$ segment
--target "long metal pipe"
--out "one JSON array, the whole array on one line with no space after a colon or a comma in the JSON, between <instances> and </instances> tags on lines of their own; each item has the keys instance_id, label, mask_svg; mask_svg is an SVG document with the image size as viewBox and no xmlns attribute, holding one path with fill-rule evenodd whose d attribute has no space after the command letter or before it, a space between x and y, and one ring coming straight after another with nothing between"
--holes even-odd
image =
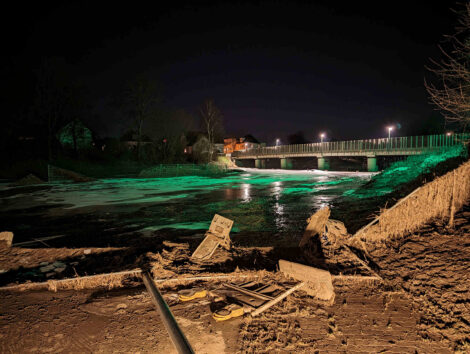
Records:
<instances>
[{"instance_id":1,"label":"long metal pipe","mask_svg":"<svg viewBox=\"0 0 470 354\"><path fill-rule=\"evenodd\" d=\"M148 272L143 272L142 277L145 285L152 299L152 301L157 308L161 318L173 344L178 353L183 354L190 354L194 352L189 342L180 328L167 304L158 290L155 285L152 278Z\"/></svg>"}]
</instances>

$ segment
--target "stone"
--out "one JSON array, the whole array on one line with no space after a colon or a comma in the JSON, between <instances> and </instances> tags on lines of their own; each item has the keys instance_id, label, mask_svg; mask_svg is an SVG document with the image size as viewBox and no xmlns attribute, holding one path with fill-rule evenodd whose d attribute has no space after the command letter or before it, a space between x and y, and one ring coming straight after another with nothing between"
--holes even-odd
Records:
<instances>
[{"instance_id":1,"label":"stone","mask_svg":"<svg viewBox=\"0 0 470 354\"><path fill-rule=\"evenodd\" d=\"M86 249L85 251L84 249L84 254L87 255L91 254L91 249Z\"/></svg>"},{"instance_id":2,"label":"stone","mask_svg":"<svg viewBox=\"0 0 470 354\"><path fill-rule=\"evenodd\" d=\"M41 267L40 270L41 273L47 273L53 270L54 268L54 266L52 265L46 265L48 266Z\"/></svg>"},{"instance_id":3,"label":"stone","mask_svg":"<svg viewBox=\"0 0 470 354\"><path fill-rule=\"evenodd\" d=\"M46 266L50 264L47 262L40 262L39 265L42 266Z\"/></svg>"},{"instance_id":4,"label":"stone","mask_svg":"<svg viewBox=\"0 0 470 354\"><path fill-rule=\"evenodd\" d=\"M4 232L0 232L0 247L2 244L6 244L6 247L11 247L13 238L14 237L13 232L5 231Z\"/></svg>"},{"instance_id":5,"label":"stone","mask_svg":"<svg viewBox=\"0 0 470 354\"><path fill-rule=\"evenodd\" d=\"M55 272L59 274L63 272L64 270L65 272L66 267L57 267L59 268L55 268L54 271Z\"/></svg>"},{"instance_id":6,"label":"stone","mask_svg":"<svg viewBox=\"0 0 470 354\"><path fill-rule=\"evenodd\" d=\"M66 264L62 262L58 261L57 261L53 263L53 266L57 268L67 267L66 266Z\"/></svg>"}]
</instances>

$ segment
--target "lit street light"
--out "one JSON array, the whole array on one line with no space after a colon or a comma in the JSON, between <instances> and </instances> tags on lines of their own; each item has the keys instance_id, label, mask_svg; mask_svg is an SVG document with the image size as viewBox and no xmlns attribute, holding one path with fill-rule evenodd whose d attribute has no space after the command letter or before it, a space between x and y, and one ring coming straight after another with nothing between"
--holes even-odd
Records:
<instances>
[{"instance_id":1,"label":"lit street light","mask_svg":"<svg viewBox=\"0 0 470 354\"><path fill-rule=\"evenodd\" d=\"M452 134L452 132L447 132L446 134L447 136L451 136Z\"/></svg>"},{"instance_id":2,"label":"lit street light","mask_svg":"<svg viewBox=\"0 0 470 354\"><path fill-rule=\"evenodd\" d=\"M388 139L390 139L391 135L391 130L392 132L393 128L394 127L390 126L388 128Z\"/></svg>"},{"instance_id":3,"label":"lit street light","mask_svg":"<svg viewBox=\"0 0 470 354\"><path fill-rule=\"evenodd\" d=\"M276 145L277 147L280 143L280 139L278 137L276 140Z\"/></svg>"},{"instance_id":4,"label":"lit street light","mask_svg":"<svg viewBox=\"0 0 470 354\"><path fill-rule=\"evenodd\" d=\"M323 139L325 136L325 134L323 133L320 134L321 139L321 143L323 143Z\"/></svg>"}]
</instances>

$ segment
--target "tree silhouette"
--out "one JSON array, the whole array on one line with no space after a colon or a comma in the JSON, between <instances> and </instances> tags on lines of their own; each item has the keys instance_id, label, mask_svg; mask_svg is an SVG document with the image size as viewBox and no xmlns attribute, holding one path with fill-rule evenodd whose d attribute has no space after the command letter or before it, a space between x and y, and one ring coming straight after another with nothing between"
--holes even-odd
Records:
<instances>
[{"instance_id":1,"label":"tree silhouette","mask_svg":"<svg viewBox=\"0 0 470 354\"><path fill-rule=\"evenodd\" d=\"M435 83L425 80L425 85L431 101L442 113L449 122L457 122L464 126L470 123L470 3L467 3L462 10L453 35L445 36L446 44L446 49L439 45L442 55L442 59L438 61L432 60L432 67L426 67L434 76L437 82Z\"/></svg>"}]
</instances>

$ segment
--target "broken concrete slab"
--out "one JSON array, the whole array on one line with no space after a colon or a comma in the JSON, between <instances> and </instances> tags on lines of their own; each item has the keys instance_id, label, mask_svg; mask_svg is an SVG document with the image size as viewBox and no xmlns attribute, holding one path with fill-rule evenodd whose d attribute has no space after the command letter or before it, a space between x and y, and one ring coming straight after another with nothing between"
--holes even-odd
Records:
<instances>
[{"instance_id":1,"label":"broken concrete slab","mask_svg":"<svg viewBox=\"0 0 470 354\"><path fill-rule=\"evenodd\" d=\"M329 302L329 304L333 304L335 295L332 281L332 277L329 271L324 270L284 260L279 260L279 270L286 275L300 281L304 282L305 284L302 288L309 295L323 301Z\"/></svg>"}]
</instances>

